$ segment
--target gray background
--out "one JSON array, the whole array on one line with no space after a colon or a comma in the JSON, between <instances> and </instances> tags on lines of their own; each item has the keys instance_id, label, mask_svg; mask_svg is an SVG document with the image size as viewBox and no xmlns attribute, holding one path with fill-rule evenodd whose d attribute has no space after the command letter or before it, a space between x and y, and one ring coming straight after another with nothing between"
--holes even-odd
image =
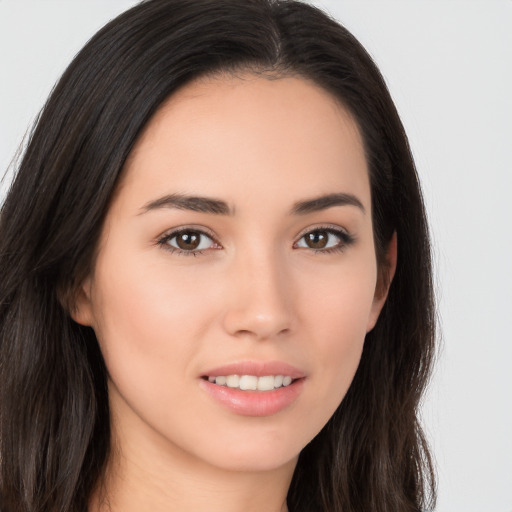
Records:
<instances>
[{"instance_id":1,"label":"gray background","mask_svg":"<svg viewBox=\"0 0 512 512\"><path fill-rule=\"evenodd\" d=\"M409 135L423 185L433 233L440 323L443 335L443 346L436 373L422 411L428 435L434 448L439 474L439 512L512 512L512 208L510 202L512 187L512 6L511 0L430 0L318 1L314 2L327 9L360 39L377 61L387 81ZM27 130L55 82L73 56L97 29L122 10L136 3L132 0L0 0L0 173L8 167Z\"/></svg>"}]
</instances>

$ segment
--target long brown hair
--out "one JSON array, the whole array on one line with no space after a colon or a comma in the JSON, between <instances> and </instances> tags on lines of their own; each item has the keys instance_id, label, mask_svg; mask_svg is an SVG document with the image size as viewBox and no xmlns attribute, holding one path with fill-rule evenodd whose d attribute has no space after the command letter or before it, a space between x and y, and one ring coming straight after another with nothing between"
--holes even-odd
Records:
<instances>
[{"instance_id":1,"label":"long brown hair","mask_svg":"<svg viewBox=\"0 0 512 512\"><path fill-rule=\"evenodd\" d=\"M366 337L361 363L347 395L329 422L301 453L288 496L290 511L396 512L419 511L434 506L435 482L430 454L418 420L418 408L434 359L434 312L429 237L421 193L407 138L382 76L366 51L347 30L312 5L290 0L147 0L119 16L96 34L69 66L43 108L0 215L0 507L3 512L86 512L89 495L102 476L110 446L110 424L105 366L93 330L74 323L67 311L73 291L91 268L102 224L125 161L143 128L164 100L186 82L207 74L245 70L277 76L291 74L311 79L339 99L350 110L362 133L370 175L374 236L379 266L385 265L384 251L395 231L398 238L398 263L388 298L375 328Z\"/></svg>"}]
</instances>

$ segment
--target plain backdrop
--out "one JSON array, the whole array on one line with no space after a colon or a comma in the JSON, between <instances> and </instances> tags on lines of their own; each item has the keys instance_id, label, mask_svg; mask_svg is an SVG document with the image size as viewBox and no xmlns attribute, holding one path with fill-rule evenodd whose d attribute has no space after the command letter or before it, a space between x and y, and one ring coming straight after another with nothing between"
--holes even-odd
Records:
<instances>
[{"instance_id":1,"label":"plain backdrop","mask_svg":"<svg viewBox=\"0 0 512 512\"><path fill-rule=\"evenodd\" d=\"M436 373L422 409L426 430L434 449L439 475L439 512L512 512L512 65L512 0L393 0L317 0L318 5L325 8L355 34L374 57L386 79L408 133L423 186L433 234L442 346ZM118 13L136 3L132 0L0 0L0 173L8 167L27 130L65 66L95 31Z\"/></svg>"}]
</instances>

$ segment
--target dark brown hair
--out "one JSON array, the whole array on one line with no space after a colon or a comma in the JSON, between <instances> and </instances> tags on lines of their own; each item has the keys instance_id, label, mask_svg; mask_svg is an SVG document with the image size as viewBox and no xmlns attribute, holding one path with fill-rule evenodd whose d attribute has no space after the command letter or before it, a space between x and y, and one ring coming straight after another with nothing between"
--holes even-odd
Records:
<instances>
[{"instance_id":1,"label":"dark brown hair","mask_svg":"<svg viewBox=\"0 0 512 512\"><path fill-rule=\"evenodd\" d=\"M290 0L147 0L121 15L98 32L76 57L54 89L39 118L0 215L0 507L3 512L85 512L92 489L102 477L110 446L110 424L105 366L93 330L72 321L67 310L73 291L90 270L102 225L125 162L138 136L162 102L181 86L203 75L247 70L272 76L293 75L309 78L334 95L349 109L361 130L369 166L374 233L378 262L383 267L385 249L395 231L399 240L397 270L377 325L367 336L359 369L345 398L324 429L302 451L287 498L291 512L317 511L334 512L400 512L424 510L434 505L435 487L431 458L418 421L418 406L431 370L434 353L434 313L429 239L420 187L405 132L380 73L367 52L348 31L315 7Z\"/></svg>"}]
</instances>

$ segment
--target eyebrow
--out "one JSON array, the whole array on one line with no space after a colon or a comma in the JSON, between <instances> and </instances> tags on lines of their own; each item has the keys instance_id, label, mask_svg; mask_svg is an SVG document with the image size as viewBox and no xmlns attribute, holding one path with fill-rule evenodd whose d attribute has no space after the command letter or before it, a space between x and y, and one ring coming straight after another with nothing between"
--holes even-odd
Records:
<instances>
[{"instance_id":1,"label":"eyebrow","mask_svg":"<svg viewBox=\"0 0 512 512\"><path fill-rule=\"evenodd\" d=\"M363 213L367 213L362 203L355 195L346 193L333 193L306 200L295 203L292 209L292 214L299 215L303 215L324 210L336 206L353 206L359 208Z\"/></svg>"},{"instance_id":2,"label":"eyebrow","mask_svg":"<svg viewBox=\"0 0 512 512\"><path fill-rule=\"evenodd\" d=\"M234 215L234 210L225 201L213 198L197 196L192 196L176 193L167 195L147 203L142 208L140 214L159 209L166 208L172 208L210 214L221 215ZM302 201L296 202L291 209L291 215L303 215L324 210L336 206L353 206L359 208L364 214L366 211L361 201L354 195L346 193L333 193Z\"/></svg>"},{"instance_id":3,"label":"eyebrow","mask_svg":"<svg viewBox=\"0 0 512 512\"><path fill-rule=\"evenodd\" d=\"M226 202L218 199L180 194L173 194L167 195L147 203L142 208L142 213L163 208L172 208L219 215L232 215L233 211Z\"/></svg>"}]
</instances>

